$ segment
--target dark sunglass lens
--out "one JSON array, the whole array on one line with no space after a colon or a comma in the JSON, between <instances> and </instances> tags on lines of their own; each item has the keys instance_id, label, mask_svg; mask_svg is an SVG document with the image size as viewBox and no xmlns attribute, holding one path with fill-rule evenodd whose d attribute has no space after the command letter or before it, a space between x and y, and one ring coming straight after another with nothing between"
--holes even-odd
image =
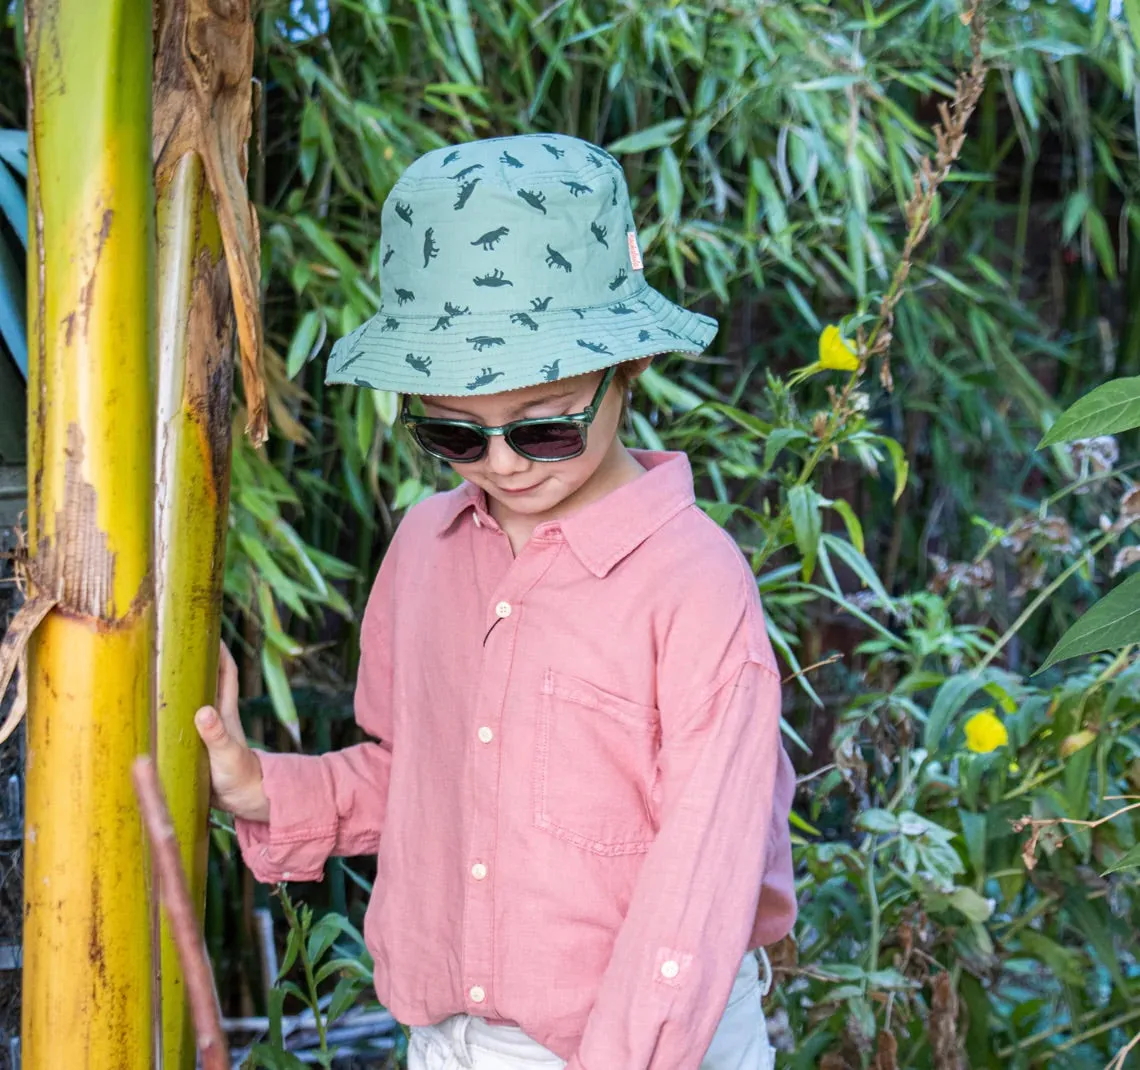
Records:
<instances>
[{"instance_id":1,"label":"dark sunglass lens","mask_svg":"<svg viewBox=\"0 0 1140 1070\"><path fill-rule=\"evenodd\" d=\"M450 461L463 462L470 462L478 459L484 451L484 436L469 428L441 423L422 423L415 426L415 433L421 445L427 450Z\"/></svg>"},{"instance_id":2,"label":"dark sunglass lens","mask_svg":"<svg viewBox=\"0 0 1140 1070\"><path fill-rule=\"evenodd\" d=\"M565 460L579 455L584 450L584 437L580 425L568 421L563 423L530 424L514 428L510 433L511 444L517 449L530 457L541 460Z\"/></svg>"}]
</instances>

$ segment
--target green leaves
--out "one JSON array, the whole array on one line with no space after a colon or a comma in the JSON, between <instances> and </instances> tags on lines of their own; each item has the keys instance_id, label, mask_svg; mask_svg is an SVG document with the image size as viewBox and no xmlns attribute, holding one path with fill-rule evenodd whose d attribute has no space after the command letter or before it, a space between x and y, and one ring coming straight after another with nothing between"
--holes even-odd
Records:
<instances>
[{"instance_id":1,"label":"green leaves","mask_svg":"<svg viewBox=\"0 0 1140 1070\"><path fill-rule=\"evenodd\" d=\"M292 338L286 360L286 373L289 379L294 379L303 366L319 352L324 342L327 325L323 315L315 310L310 310L303 315Z\"/></svg>"},{"instance_id":2,"label":"green leaves","mask_svg":"<svg viewBox=\"0 0 1140 1070\"><path fill-rule=\"evenodd\" d=\"M672 144L677 139L684 128L686 122L682 119L670 119L631 133L609 144L606 148L615 156L638 153Z\"/></svg>"},{"instance_id":3,"label":"green leaves","mask_svg":"<svg viewBox=\"0 0 1140 1070\"><path fill-rule=\"evenodd\" d=\"M1132 847L1122 855L1104 871L1104 875L1140 868L1140 843Z\"/></svg>"},{"instance_id":4,"label":"green leaves","mask_svg":"<svg viewBox=\"0 0 1140 1070\"><path fill-rule=\"evenodd\" d=\"M986 674L964 673L947 678L936 694L928 716L923 739L923 746L930 752L936 752L952 720L976 692L985 686L989 678Z\"/></svg>"},{"instance_id":5,"label":"green leaves","mask_svg":"<svg viewBox=\"0 0 1140 1070\"><path fill-rule=\"evenodd\" d=\"M1140 426L1140 376L1114 380L1103 385L1079 400L1058 418L1038 444L1039 449L1057 443L1114 434Z\"/></svg>"},{"instance_id":6,"label":"green leaves","mask_svg":"<svg viewBox=\"0 0 1140 1070\"><path fill-rule=\"evenodd\" d=\"M1120 584L1096 603L1066 631L1037 672L1042 672L1058 662L1085 654L1118 648L1128 644L1140 642L1140 573L1136 573Z\"/></svg>"},{"instance_id":7,"label":"green leaves","mask_svg":"<svg viewBox=\"0 0 1140 1070\"><path fill-rule=\"evenodd\" d=\"M820 505L820 497L813 487L797 485L791 488L788 493L788 505L796 544L802 559L802 576L805 581L809 580L814 571L822 527Z\"/></svg>"},{"instance_id":8,"label":"green leaves","mask_svg":"<svg viewBox=\"0 0 1140 1070\"><path fill-rule=\"evenodd\" d=\"M1038 672L1043 671L1060 661L1086 654L1117 648L1140 640L1140 573L1130 577L1101 599L1069 628L1054 647ZM1140 376L1110 381L1081 398L1061 416L1042 439L1038 448L1069 441L1119 433L1140 426Z\"/></svg>"}]
</instances>

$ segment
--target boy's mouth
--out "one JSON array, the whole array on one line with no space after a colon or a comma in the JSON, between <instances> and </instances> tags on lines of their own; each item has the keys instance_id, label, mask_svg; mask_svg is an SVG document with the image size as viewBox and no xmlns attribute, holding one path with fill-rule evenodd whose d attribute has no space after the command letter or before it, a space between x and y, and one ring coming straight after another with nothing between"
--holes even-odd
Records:
<instances>
[{"instance_id":1,"label":"boy's mouth","mask_svg":"<svg viewBox=\"0 0 1140 1070\"><path fill-rule=\"evenodd\" d=\"M513 496L521 495L527 493L536 489L544 481L540 481L534 484L518 488L496 487L497 490L505 494Z\"/></svg>"}]
</instances>

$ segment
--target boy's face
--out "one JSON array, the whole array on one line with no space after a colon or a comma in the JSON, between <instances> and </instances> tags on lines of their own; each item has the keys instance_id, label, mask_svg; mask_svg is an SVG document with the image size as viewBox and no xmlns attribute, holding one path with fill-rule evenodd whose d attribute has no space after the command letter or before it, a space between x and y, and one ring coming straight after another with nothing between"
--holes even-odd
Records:
<instances>
[{"instance_id":1,"label":"boy's face","mask_svg":"<svg viewBox=\"0 0 1140 1070\"><path fill-rule=\"evenodd\" d=\"M621 414L621 389L614 382L607 391L587 435L586 450L579 456L565 461L534 462L513 451L501 435L490 436L486 455L479 461L454 465L457 471L510 513L541 518L583 488L621 445L617 435ZM599 371L547 384L482 396L421 396L425 415L449 419L462 419L493 427L521 419L580 413L589 405L604 373Z\"/></svg>"}]
</instances>

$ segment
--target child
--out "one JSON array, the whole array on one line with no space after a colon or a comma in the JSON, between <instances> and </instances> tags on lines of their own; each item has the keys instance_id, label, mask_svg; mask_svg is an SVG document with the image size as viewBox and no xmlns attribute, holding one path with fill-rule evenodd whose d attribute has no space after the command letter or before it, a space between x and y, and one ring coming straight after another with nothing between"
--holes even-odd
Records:
<instances>
[{"instance_id":1,"label":"child","mask_svg":"<svg viewBox=\"0 0 1140 1070\"><path fill-rule=\"evenodd\" d=\"M364 926L380 1001L410 1027L410 1070L567 1067L571 1070L759 1070L773 1065L761 1005L757 949L788 934L795 916L788 825L793 778L779 735L780 683L752 573L731 540L696 507L686 455L626 449L617 436L625 391L655 353L702 351L715 334L716 322L677 307L646 285L622 169L602 148L564 135L537 135L480 141L431 152L410 165L382 210L382 305L379 314L334 346L328 379L404 393L403 421L423 450L454 465L467 481L410 509L383 561L364 614L355 712L360 726L377 740L318 757L252 752L240 731L233 660L223 658L218 706L198 711L197 726L209 752L215 803L233 812L243 857L260 881L318 880L328 855L377 854L377 875Z\"/></svg>"}]
</instances>

